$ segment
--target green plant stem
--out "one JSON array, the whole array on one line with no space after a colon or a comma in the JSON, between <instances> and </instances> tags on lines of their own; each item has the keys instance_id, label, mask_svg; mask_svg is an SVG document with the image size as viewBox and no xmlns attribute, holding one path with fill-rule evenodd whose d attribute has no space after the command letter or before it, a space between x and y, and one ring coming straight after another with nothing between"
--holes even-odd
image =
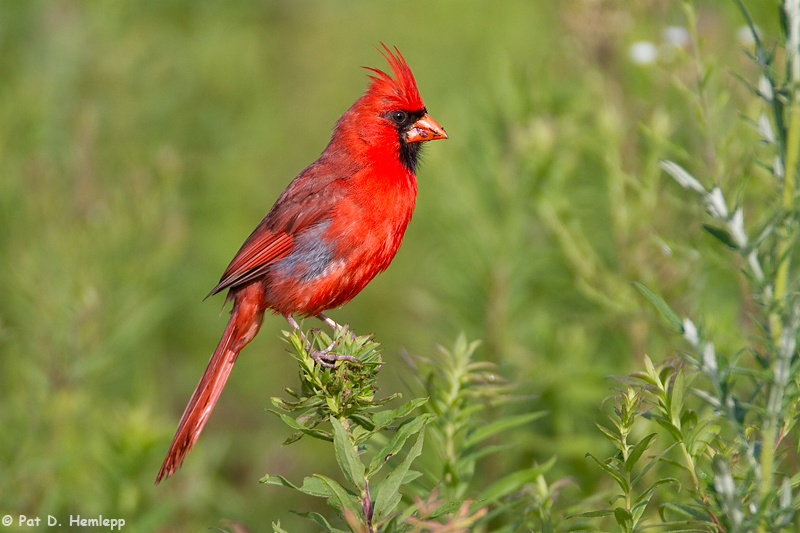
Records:
<instances>
[{"instance_id":1,"label":"green plant stem","mask_svg":"<svg viewBox=\"0 0 800 533\"><path fill-rule=\"evenodd\" d=\"M794 210L794 199L796 188L796 171L800 147L800 90L794 89L792 102L789 112L789 126L787 138L785 161L785 174L782 201L782 208L790 215ZM778 247L778 257L780 261L776 274L774 289L774 297L776 302L780 302L786 295L790 262L791 232L789 228L784 227L781 233L781 241ZM770 318L773 341L777 344L781 335L782 327L779 312L773 312ZM788 220L792 221L792 217L788 216Z\"/></svg>"},{"instance_id":2,"label":"green plant stem","mask_svg":"<svg viewBox=\"0 0 800 533\"><path fill-rule=\"evenodd\" d=\"M787 68L791 85L791 101L788 112L788 128L784 166L785 172L782 204L789 226L785 224L781 232L778 253L779 262L774 285L774 302L781 304L786 297L791 257L790 256L794 225L794 209L797 175L797 167L800 148L800 6L797 0L787 0L784 4L788 24L787 55ZM773 479L774 459L780 406L768 405L768 419L763 435L760 461L761 471L760 498L764 499L773 488ZM786 306L781 306L770 315L770 322L773 344L780 350L783 331L783 322L781 318L781 310ZM772 386L771 399L782 392L775 389L784 385L775 381ZM775 364L781 363L776 360Z\"/></svg>"},{"instance_id":3,"label":"green plant stem","mask_svg":"<svg viewBox=\"0 0 800 533\"><path fill-rule=\"evenodd\" d=\"M455 466L458 459L455 448L455 435L457 431L456 416L449 417L444 429L445 437L446 469L454 475L456 473ZM448 412L456 413L458 408L456 404L458 400L461 388L461 382L466 369L461 365L457 365L449 372L449 379L450 389L445 401ZM457 486L459 479L444 480L454 488Z\"/></svg>"}]
</instances>

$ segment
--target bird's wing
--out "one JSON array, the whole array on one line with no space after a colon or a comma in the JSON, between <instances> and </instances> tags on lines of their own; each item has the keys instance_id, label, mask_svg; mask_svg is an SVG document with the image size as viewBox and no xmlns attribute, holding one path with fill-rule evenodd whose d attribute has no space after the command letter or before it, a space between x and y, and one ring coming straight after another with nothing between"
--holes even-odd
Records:
<instances>
[{"instance_id":1,"label":"bird's wing","mask_svg":"<svg viewBox=\"0 0 800 533\"><path fill-rule=\"evenodd\" d=\"M294 236L300 231L329 217L333 209L346 194L347 188L347 179L341 177L341 169L336 172L322 165L312 165L295 178L281 195L270 211L244 243L223 274L218 285L208 294L210 296L228 288L240 285L265 274L271 264L289 254L294 247Z\"/></svg>"}]
</instances>

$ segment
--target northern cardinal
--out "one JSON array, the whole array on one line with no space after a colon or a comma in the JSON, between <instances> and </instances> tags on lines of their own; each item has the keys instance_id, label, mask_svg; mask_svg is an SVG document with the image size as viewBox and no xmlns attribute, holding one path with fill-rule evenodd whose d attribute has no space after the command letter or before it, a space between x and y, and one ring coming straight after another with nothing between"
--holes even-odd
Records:
<instances>
[{"instance_id":1,"label":"northern cardinal","mask_svg":"<svg viewBox=\"0 0 800 533\"><path fill-rule=\"evenodd\" d=\"M228 289L226 301L233 300L230 320L183 415L156 482L172 475L193 447L222 391L239 353L257 335L266 309L284 316L292 328L300 329L292 315L316 316L334 328L341 327L322 312L346 304L379 273L386 269L396 254L415 206L417 186L415 173L422 141L448 138L445 132L428 114L411 71L400 53L383 45L394 79L380 70L367 67L373 74L366 92L336 121L331 140L318 159L299 174L281 194L269 212L244 243L209 296ZM311 355L324 365L343 357L316 350Z\"/></svg>"}]
</instances>

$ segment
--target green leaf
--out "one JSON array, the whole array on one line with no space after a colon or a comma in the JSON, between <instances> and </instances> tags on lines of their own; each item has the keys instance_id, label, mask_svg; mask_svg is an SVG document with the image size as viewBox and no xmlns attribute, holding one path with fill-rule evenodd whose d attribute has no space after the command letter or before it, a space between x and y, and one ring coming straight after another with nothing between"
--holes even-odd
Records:
<instances>
[{"instance_id":1,"label":"green leaf","mask_svg":"<svg viewBox=\"0 0 800 533\"><path fill-rule=\"evenodd\" d=\"M631 510L634 526L637 525L651 499L654 494L657 487L664 484L676 484L680 487L680 483L674 478L666 478L657 481L653 484L635 500L635 504Z\"/></svg>"},{"instance_id":2,"label":"green leaf","mask_svg":"<svg viewBox=\"0 0 800 533\"><path fill-rule=\"evenodd\" d=\"M706 420L695 426L686 438L686 447L691 456L695 456L701 451L701 447L706 446L710 443L717 434L720 429L718 425L714 424L710 420Z\"/></svg>"},{"instance_id":3,"label":"green leaf","mask_svg":"<svg viewBox=\"0 0 800 533\"><path fill-rule=\"evenodd\" d=\"M312 496L329 498L331 494L324 483L319 478L313 477L305 477L302 485L298 490L304 493Z\"/></svg>"},{"instance_id":4,"label":"green leaf","mask_svg":"<svg viewBox=\"0 0 800 533\"><path fill-rule=\"evenodd\" d=\"M409 437L418 432L432 419L436 416L432 414L423 414L402 424L397 430L389 442L379 451L374 455L369 465L368 474L369 477L378 472L390 457L399 452Z\"/></svg>"},{"instance_id":5,"label":"green leaf","mask_svg":"<svg viewBox=\"0 0 800 533\"><path fill-rule=\"evenodd\" d=\"M699 506L695 506L673 503L664 503L659 506L659 514L663 522L667 522L665 511L671 510L682 516L693 518L695 520L709 522L710 518L706 509Z\"/></svg>"},{"instance_id":6,"label":"green leaf","mask_svg":"<svg viewBox=\"0 0 800 533\"><path fill-rule=\"evenodd\" d=\"M298 487L282 476L276 475L270 475L268 474L259 480L262 483L278 485L293 489L312 496L329 498L331 494L327 489L322 481L313 477L305 477L302 487Z\"/></svg>"},{"instance_id":7,"label":"green leaf","mask_svg":"<svg viewBox=\"0 0 800 533\"><path fill-rule=\"evenodd\" d=\"M653 440L658 436L655 432L643 438L639 443L634 446L624 464L624 470L629 474L641 456L648 448Z\"/></svg>"},{"instance_id":8,"label":"green leaf","mask_svg":"<svg viewBox=\"0 0 800 533\"><path fill-rule=\"evenodd\" d=\"M284 414L271 410L269 411L280 417L290 428L298 430L305 434L322 440L331 441L333 440L332 436L327 432L315 429L310 429L293 418ZM293 435L284 444L290 443L289 441L293 442L297 440Z\"/></svg>"},{"instance_id":9,"label":"green leaf","mask_svg":"<svg viewBox=\"0 0 800 533\"><path fill-rule=\"evenodd\" d=\"M404 477L400 485L405 485L417 479L423 475L422 472L414 470L409 470Z\"/></svg>"},{"instance_id":10,"label":"green leaf","mask_svg":"<svg viewBox=\"0 0 800 533\"><path fill-rule=\"evenodd\" d=\"M635 479L631 481L631 485L634 486L644 477L649 470L661 461L663 461L664 456L677 444L673 443L664 450L659 454L650 460L643 470L639 474Z\"/></svg>"},{"instance_id":11,"label":"green leaf","mask_svg":"<svg viewBox=\"0 0 800 533\"><path fill-rule=\"evenodd\" d=\"M630 491L630 487L628 483L622 475L611 467L598 459L591 454L587 454L586 456L592 458L598 465L602 469L608 473L618 484L622 490L624 494L628 494Z\"/></svg>"},{"instance_id":12,"label":"green leaf","mask_svg":"<svg viewBox=\"0 0 800 533\"><path fill-rule=\"evenodd\" d=\"M341 422L336 418L331 415L330 420L333 428L334 440L334 449L337 463L347 479L363 494L365 489L365 469L363 464L359 459L357 450Z\"/></svg>"},{"instance_id":13,"label":"green leaf","mask_svg":"<svg viewBox=\"0 0 800 533\"><path fill-rule=\"evenodd\" d=\"M488 487L479 495L477 499L482 502L487 503L492 502L501 497L519 490L524 484L535 481L538 476L548 471L555 463L555 456L545 463L528 469L515 472L506 476L495 482Z\"/></svg>"},{"instance_id":14,"label":"green leaf","mask_svg":"<svg viewBox=\"0 0 800 533\"><path fill-rule=\"evenodd\" d=\"M680 424L681 415L681 411L683 407L687 385L684 373L681 369L675 376L669 396L671 422L678 428Z\"/></svg>"},{"instance_id":15,"label":"green leaf","mask_svg":"<svg viewBox=\"0 0 800 533\"><path fill-rule=\"evenodd\" d=\"M547 414L544 410L538 412L528 413L520 415L503 418L495 422L482 427L474 432L470 437L465 440L463 444L464 447L469 447L482 441L501 431L516 427L530 422L540 418Z\"/></svg>"},{"instance_id":16,"label":"green leaf","mask_svg":"<svg viewBox=\"0 0 800 533\"><path fill-rule=\"evenodd\" d=\"M595 423L598 428L608 440L618 448L620 448L620 440L621 438L619 434L615 433L599 423Z\"/></svg>"},{"instance_id":17,"label":"green leaf","mask_svg":"<svg viewBox=\"0 0 800 533\"><path fill-rule=\"evenodd\" d=\"M644 493L637 498L635 502L637 505L645 500L649 501L650 497L657 487L663 485L667 484L681 486L680 482L675 478L664 478L656 481L652 484L648 488Z\"/></svg>"},{"instance_id":18,"label":"green leaf","mask_svg":"<svg viewBox=\"0 0 800 533\"><path fill-rule=\"evenodd\" d=\"M680 442L684 441L682 433L678 428L669 421L663 418L659 417L654 417L654 420L660 425L665 428L676 441Z\"/></svg>"},{"instance_id":19,"label":"green leaf","mask_svg":"<svg viewBox=\"0 0 800 533\"><path fill-rule=\"evenodd\" d=\"M282 476L278 475L273 475L267 474L260 479L260 483L279 485L298 490L300 489L295 485Z\"/></svg>"},{"instance_id":20,"label":"green leaf","mask_svg":"<svg viewBox=\"0 0 800 533\"><path fill-rule=\"evenodd\" d=\"M428 401L428 398L416 398L402 405L395 409L377 412L371 417L376 430L382 429L398 419L405 417L415 409Z\"/></svg>"},{"instance_id":21,"label":"green leaf","mask_svg":"<svg viewBox=\"0 0 800 533\"><path fill-rule=\"evenodd\" d=\"M297 515L308 519L315 522L320 525L324 527L331 533L347 533L342 530L333 527L321 514L314 512L302 512L290 511Z\"/></svg>"},{"instance_id":22,"label":"green leaf","mask_svg":"<svg viewBox=\"0 0 800 533\"><path fill-rule=\"evenodd\" d=\"M377 493L373 510L374 516L378 519L384 518L392 511L399 501L396 497L399 493L399 488L409 469L413 461L421 454L424 441L424 426L430 418L425 417L422 428L419 432L416 442L401 463L376 487Z\"/></svg>"},{"instance_id":23,"label":"green leaf","mask_svg":"<svg viewBox=\"0 0 800 533\"><path fill-rule=\"evenodd\" d=\"M705 224L703 224L703 228L710 234L717 239L727 246L735 250L739 248L736 242L727 230L717 227Z\"/></svg>"},{"instance_id":24,"label":"green leaf","mask_svg":"<svg viewBox=\"0 0 800 533\"><path fill-rule=\"evenodd\" d=\"M682 429L683 428L695 428L698 424L698 420L696 412L690 409L688 409L682 413L680 419Z\"/></svg>"},{"instance_id":25,"label":"green leaf","mask_svg":"<svg viewBox=\"0 0 800 533\"><path fill-rule=\"evenodd\" d=\"M330 495L327 501L329 505L333 507L341 514L344 508L349 509L363 524L363 516L364 512L359 502L352 496L336 481L326 476L319 474L314 474L314 477L318 479L323 483Z\"/></svg>"},{"instance_id":26,"label":"green leaf","mask_svg":"<svg viewBox=\"0 0 800 533\"><path fill-rule=\"evenodd\" d=\"M668 305L664 299L639 282L634 282L634 285L652 305L654 305L661 314L679 333L683 334L683 322L678 314Z\"/></svg>"},{"instance_id":27,"label":"green leaf","mask_svg":"<svg viewBox=\"0 0 800 533\"><path fill-rule=\"evenodd\" d=\"M621 507L616 507L614 511L615 520L624 532L630 532L632 528L632 514L625 509Z\"/></svg>"},{"instance_id":28,"label":"green leaf","mask_svg":"<svg viewBox=\"0 0 800 533\"><path fill-rule=\"evenodd\" d=\"M628 374L627 377L641 380L649 384L657 387L660 385L652 376L647 373L637 371Z\"/></svg>"},{"instance_id":29,"label":"green leaf","mask_svg":"<svg viewBox=\"0 0 800 533\"><path fill-rule=\"evenodd\" d=\"M647 370L647 374L649 377L649 383L653 385L660 390L664 390L664 386L658 372L653 364L651 359L645 354L644 358L645 366Z\"/></svg>"},{"instance_id":30,"label":"green leaf","mask_svg":"<svg viewBox=\"0 0 800 533\"><path fill-rule=\"evenodd\" d=\"M582 513L575 516L589 518L610 516L614 514L614 510L597 510L599 511L594 511Z\"/></svg>"}]
</instances>

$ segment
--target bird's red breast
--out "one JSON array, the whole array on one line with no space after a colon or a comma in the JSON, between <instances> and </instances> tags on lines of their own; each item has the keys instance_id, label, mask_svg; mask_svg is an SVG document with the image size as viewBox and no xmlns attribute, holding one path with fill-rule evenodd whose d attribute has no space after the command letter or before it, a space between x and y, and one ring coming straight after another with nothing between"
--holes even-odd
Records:
<instances>
[{"instance_id":1,"label":"bird's red breast","mask_svg":"<svg viewBox=\"0 0 800 533\"><path fill-rule=\"evenodd\" d=\"M415 205L417 186L415 174L421 142L447 137L444 131L428 114L408 65L396 49L394 53L384 46L394 78L375 68L368 89L337 122L330 142L318 159L293 180L233 259L212 294L229 287L234 294L237 288L255 280L264 284L264 306L284 315L296 313L315 315L348 302L377 274L386 269L398 250Z\"/></svg>"}]
</instances>

